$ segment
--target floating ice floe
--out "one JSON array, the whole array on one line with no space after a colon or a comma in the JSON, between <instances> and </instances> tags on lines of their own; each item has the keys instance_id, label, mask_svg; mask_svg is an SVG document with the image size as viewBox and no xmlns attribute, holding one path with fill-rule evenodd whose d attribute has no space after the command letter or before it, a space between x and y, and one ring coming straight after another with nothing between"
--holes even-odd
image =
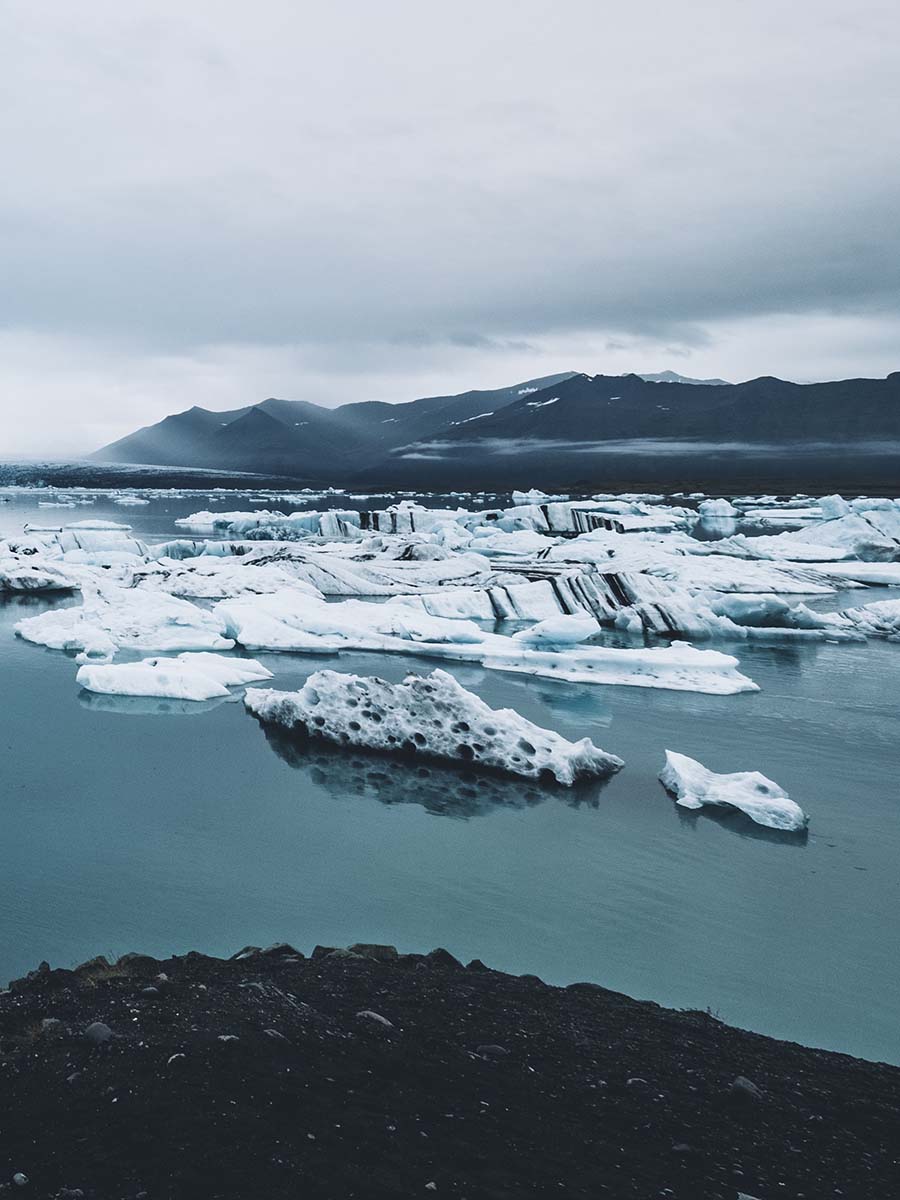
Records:
<instances>
[{"instance_id":1,"label":"floating ice floe","mask_svg":"<svg viewBox=\"0 0 900 1200\"><path fill-rule=\"evenodd\" d=\"M515 490L512 493L513 506L533 504L539 504L552 501L564 501L570 498L566 495L549 495L537 488L533 488L526 492Z\"/></svg>"},{"instance_id":2,"label":"floating ice floe","mask_svg":"<svg viewBox=\"0 0 900 1200\"><path fill-rule=\"evenodd\" d=\"M183 653L174 658L158 657L131 663L81 665L76 676L76 682L87 691L116 696L160 697L183 700L202 701L229 695L228 688L272 678L272 672L255 660L200 652L196 653Z\"/></svg>"},{"instance_id":3,"label":"floating ice floe","mask_svg":"<svg viewBox=\"0 0 900 1200\"><path fill-rule=\"evenodd\" d=\"M225 633L247 649L323 653L359 650L411 654L479 663L486 668L578 682L650 687L727 694L757 689L757 685L738 671L738 659L712 650L699 650L685 643L647 649L626 649L571 644L571 625L566 625L564 645L529 646L521 640L482 630L471 621L435 617L408 607L351 600L330 604L289 590L263 596L243 597L219 602L212 611ZM579 633L587 628L580 622Z\"/></svg>"},{"instance_id":4,"label":"floating ice floe","mask_svg":"<svg viewBox=\"0 0 900 1200\"><path fill-rule=\"evenodd\" d=\"M808 820L800 807L790 799L780 786L757 771L725 774L716 774L691 757L666 750L666 763L659 777L666 789L675 796L678 804L688 809L699 809L707 805L718 806L740 810L756 823L769 828L786 831L799 831L806 827Z\"/></svg>"},{"instance_id":5,"label":"floating ice floe","mask_svg":"<svg viewBox=\"0 0 900 1200\"><path fill-rule=\"evenodd\" d=\"M71 530L114 531L128 532L132 529L131 525L108 520L94 519L79 521L66 524L66 529Z\"/></svg>"},{"instance_id":6,"label":"floating ice floe","mask_svg":"<svg viewBox=\"0 0 900 1200\"><path fill-rule=\"evenodd\" d=\"M376 678L326 671L316 672L296 693L249 688L245 696L246 707L264 723L272 723L300 737L320 738L338 745L349 745L413 757L447 761L570 786L582 779L610 776L624 765L621 759L595 747L587 737L574 744L554 732L536 726L511 709L494 710L441 669L425 677L410 675L399 685Z\"/></svg>"},{"instance_id":7,"label":"floating ice floe","mask_svg":"<svg viewBox=\"0 0 900 1200\"><path fill-rule=\"evenodd\" d=\"M55 649L80 651L87 658L112 658L119 649L172 651L232 649L235 642L224 636L221 620L211 613L181 599L168 595L112 586L87 591L82 583L83 603L79 606L51 609L38 615L20 620L15 627L17 633L26 640Z\"/></svg>"}]
</instances>

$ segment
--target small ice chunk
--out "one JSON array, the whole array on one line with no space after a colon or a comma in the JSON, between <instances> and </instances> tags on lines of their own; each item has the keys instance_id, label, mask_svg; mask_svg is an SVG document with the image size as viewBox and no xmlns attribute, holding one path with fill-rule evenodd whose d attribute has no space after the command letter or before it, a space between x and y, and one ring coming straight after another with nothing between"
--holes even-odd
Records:
<instances>
[{"instance_id":1,"label":"small ice chunk","mask_svg":"<svg viewBox=\"0 0 900 1200\"><path fill-rule=\"evenodd\" d=\"M530 646L559 647L571 646L583 642L599 631L599 624L592 616L586 614L561 615L540 621L514 634L513 640Z\"/></svg>"},{"instance_id":2,"label":"small ice chunk","mask_svg":"<svg viewBox=\"0 0 900 1200\"><path fill-rule=\"evenodd\" d=\"M714 773L692 758L666 750L666 764L659 777L666 789L675 796L678 804L688 809L699 809L706 805L730 807L741 811L757 824L778 830L797 831L805 827L808 819L798 805L792 801L778 784L756 771L725 774Z\"/></svg>"},{"instance_id":3,"label":"small ice chunk","mask_svg":"<svg viewBox=\"0 0 900 1200\"><path fill-rule=\"evenodd\" d=\"M582 779L609 776L624 766L622 760L594 746L588 738L572 743L555 732L536 726L511 709L493 710L475 694L463 688L453 676L438 668L427 676L408 675L401 684L327 670L313 673L299 692L282 692L265 689L248 689L245 698L246 707L263 722L275 724L302 737L320 738L344 746L357 746L404 756L450 761L569 786Z\"/></svg>"},{"instance_id":4,"label":"small ice chunk","mask_svg":"<svg viewBox=\"0 0 900 1200\"><path fill-rule=\"evenodd\" d=\"M839 495L832 495L822 498L818 503L824 518L829 520L843 517L851 513L851 506L844 498Z\"/></svg>"},{"instance_id":5,"label":"small ice chunk","mask_svg":"<svg viewBox=\"0 0 900 1200\"><path fill-rule=\"evenodd\" d=\"M708 499L701 502L698 507L698 511L703 518L726 518L736 517L740 515L739 511L725 498L718 498L716 499Z\"/></svg>"}]
</instances>

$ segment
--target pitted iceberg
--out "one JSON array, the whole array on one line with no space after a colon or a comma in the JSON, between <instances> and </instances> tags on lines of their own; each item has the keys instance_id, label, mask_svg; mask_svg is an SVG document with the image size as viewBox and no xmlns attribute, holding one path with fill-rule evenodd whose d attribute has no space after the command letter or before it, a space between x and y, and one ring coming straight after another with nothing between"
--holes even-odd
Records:
<instances>
[{"instance_id":1,"label":"pitted iceberg","mask_svg":"<svg viewBox=\"0 0 900 1200\"><path fill-rule=\"evenodd\" d=\"M286 692L264 689L249 689L244 697L247 708L264 723L272 723L302 738L320 738L338 745L362 747L409 757L455 762L533 779L570 786L582 779L610 776L624 765L621 759L594 746L587 737L575 743L530 722L511 709L494 710L440 668L427 676L410 675L397 685L375 677L364 677L325 670L313 674L298 692Z\"/></svg>"}]
</instances>

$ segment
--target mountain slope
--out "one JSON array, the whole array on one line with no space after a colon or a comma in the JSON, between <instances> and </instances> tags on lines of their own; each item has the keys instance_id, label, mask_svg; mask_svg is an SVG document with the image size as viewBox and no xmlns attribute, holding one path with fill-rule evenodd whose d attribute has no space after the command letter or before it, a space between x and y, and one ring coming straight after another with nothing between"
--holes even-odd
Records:
<instances>
[{"instance_id":1,"label":"mountain slope","mask_svg":"<svg viewBox=\"0 0 900 1200\"><path fill-rule=\"evenodd\" d=\"M714 442L829 441L900 438L900 371L883 380L863 379L801 385L766 376L736 385L702 386L647 382L639 376L589 376L581 374L519 400L460 429L449 429L436 436L436 442L503 440L509 442L543 439L589 442L628 439L701 439Z\"/></svg>"},{"instance_id":2,"label":"mountain slope","mask_svg":"<svg viewBox=\"0 0 900 1200\"><path fill-rule=\"evenodd\" d=\"M728 386L728 381L716 377L701 379L684 376L670 370L657 373L639 373L640 377L647 382L677 383L693 385L710 386Z\"/></svg>"},{"instance_id":3,"label":"mountain slope","mask_svg":"<svg viewBox=\"0 0 900 1200\"><path fill-rule=\"evenodd\" d=\"M402 404L355 402L330 410L308 402L270 398L254 406L228 412L215 413L196 407L140 430L95 452L92 459L104 462L213 467L268 473L283 473L320 480L361 467L379 455L419 438L437 435L489 407L495 410L550 384L570 378L571 372L524 382L508 388L426 398Z\"/></svg>"}]
</instances>

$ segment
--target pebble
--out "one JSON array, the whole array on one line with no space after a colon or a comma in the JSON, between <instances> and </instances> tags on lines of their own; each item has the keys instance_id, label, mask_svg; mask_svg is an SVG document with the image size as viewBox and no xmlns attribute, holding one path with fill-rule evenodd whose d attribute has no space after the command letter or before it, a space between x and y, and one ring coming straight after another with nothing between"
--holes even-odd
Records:
<instances>
[{"instance_id":1,"label":"pebble","mask_svg":"<svg viewBox=\"0 0 900 1200\"><path fill-rule=\"evenodd\" d=\"M64 1026L61 1020L54 1018L44 1018L41 1022L41 1033L47 1035L54 1035L62 1032Z\"/></svg>"},{"instance_id":2,"label":"pebble","mask_svg":"<svg viewBox=\"0 0 900 1200\"><path fill-rule=\"evenodd\" d=\"M757 1101L763 1099L763 1094L754 1082L743 1076L737 1076L730 1087L730 1092L737 1099Z\"/></svg>"},{"instance_id":3,"label":"pebble","mask_svg":"<svg viewBox=\"0 0 900 1200\"><path fill-rule=\"evenodd\" d=\"M379 1024L384 1027L390 1029L394 1028L393 1023L383 1016L371 1010L362 1010L356 1013L357 1018L372 1021Z\"/></svg>"},{"instance_id":4,"label":"pebble","mask_svg":"<svg viewBox=\"0 0 900 1200\"><path fill-rule=\"evenodd\" d=\"M167 1066L170 1066L186 1059L186 1055L183 1053L174 1053L167 1061Z\"/></svg>"},{"instance_id":5,"label":"pebble","mask_svg":"<svg viewBox=\"0 0 900 1200\"><path fill-rule=\"evenodd\" d=\"M109 1026L100 1021L89 1024L84 1031L84 1036L93 1044L97 1046L101 1045L109 1041L113 1037L113 1033Z\"/></svg>"},{"instance_id":6,"label":"pebble","mask_svg":"<svg viewBox=\"0 0 900 1200\"><path fill-rule=\"evenodd\" d=\"M12 1182L17 1186L22 1187L28 1185L28 1178L25 1174L18 1172L12 1176Z\"/></svg>"},{"instance_id":7,"label":"pebble","mask_svg":"<svg viewBox=\"0 0 900 1200\"><path fill-rule=\"evenodd\" d=\"M239 1041L239 1037L236 1035L218 1035L217 1039L219 1042L226 1043L236 1042Z\"/></svg>"},{"instance_id":8,"label":"pebble","mask_svg":"<svg viewBox=\"0 0 900 1200\"><path fill-rule=\"evenodd\" d=\"M397 948L393 945L361 943L357 943L348 947L349 953L383 962L397 960L398 956Z\"/></svg>"},{"instance_id":9,"label":"pebble","mask_svg":"<svg viewBox=\"0 0 900 1200\"><path fill-rule=\"evenodd\" d=\"M485 1058L497 1058L507 1056L510 1052L507 1048L494 1044L479 1045L476 1049L476 1054Z\"/></svg>"}]
</instances>

